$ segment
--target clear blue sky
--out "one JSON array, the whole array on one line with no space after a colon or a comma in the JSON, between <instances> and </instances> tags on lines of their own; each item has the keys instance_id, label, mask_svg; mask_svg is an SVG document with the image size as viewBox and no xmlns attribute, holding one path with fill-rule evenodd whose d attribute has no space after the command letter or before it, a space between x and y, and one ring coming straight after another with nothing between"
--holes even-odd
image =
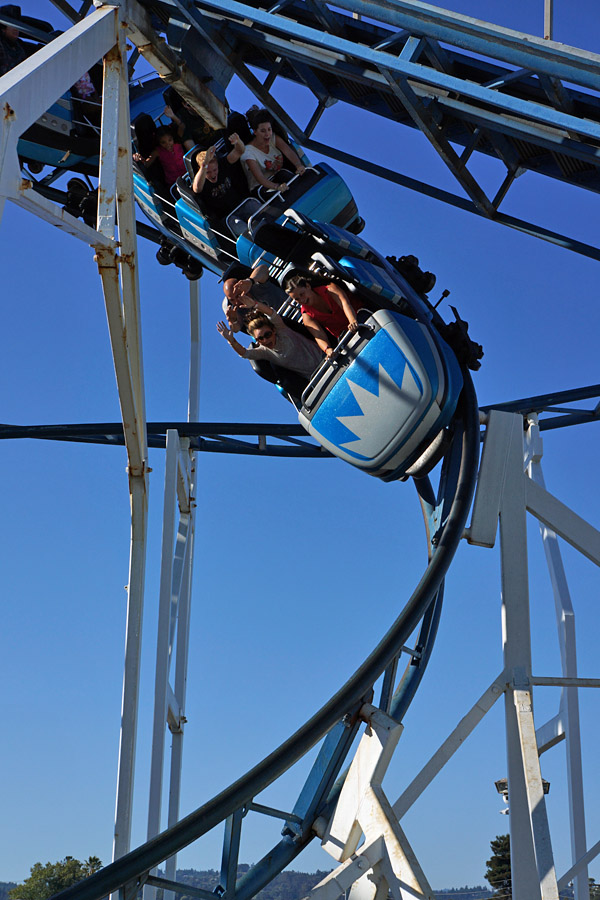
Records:
<instances>
[{"instance_id":1,"label":"clear blue sky","mask_svg":"<svg viewBox=\"0 0 600 900\"><path fill-rule=\"evenodd\" d=\"M182 813L191 811L250 767L299 726L353 671L394 619L423 571L426 549L416 497L411 484L381 485L338 461L293 461L201 455ZM3 443L1 548L4 618L0 654L5 672L0 712L5 727L0 752L3 786L0 880L22 880L35 862L97 854L107 863L111 853L121 693L129 528L124 449L17 441ZM481 404L598 382L599 264L339 165L355 194L370 242L387 254L416 253L425 268L433 270L486 352L475 384ZM119 410L99 277L89 248L7 203L1 227L4 312L2 335L3 422L26 424L119 420ZM397 795L502 668L498 553L463 545L452 567L437 645L385 785L391 800ZM482 883L491 838L508 829L493 782L506 774L500 704L402 823L433 887ZM140 280L148 420L178 420L186 417L189 327L187 282L177 271L157 266L153 246L140 242ZM201 420L294 422L294 411L217 335L221 290L214 275L202 279L202 353ZM339 104L325 114L315 136L327 142L347 133L348 149L454 191L454 185L423 137ZM145 839L162 503L163 452L151 451L151 502L134 843ZM598 431L596 424L546 435L545 475L550 490L597 525ZM594 243L597 239L595 195L562 186L530 173L518 180L502 209ZM598 572L566 550L578 625L580 674L597 677ZM534 670L540 675L559 671L553 604L535 527L532 523L532 606L534 618ZM543 1L453 0L452 9L539 35L543 18ZM566 793L560 782L565 749L561 745L542 758L543 775L552 783L548 804L558 873L569 867ZM597 782L598 719L591 691L582 698L589 845L598 839L600 799ZM597 7L591 2L556 1L556 39L598 52ZM252 863L278 838L279 825L274 821L246 830L240 859ZM179 855L182 867L217 868L220 862L220 832ZM289 809L303 775L294 772L262 800ZM557 711L558 690L537 689L537 724ZM307 871L332 865L316 842L293 867ZM284 88L279 98L305 122L308 106L300 91ZM51 4L35 0L22 10L66 26ZM490 183L499 184L503 173L485 158L473 163ZM228 93L232 107L244 110L252 98L237 84Z\"/></svg>"}]
</instances>

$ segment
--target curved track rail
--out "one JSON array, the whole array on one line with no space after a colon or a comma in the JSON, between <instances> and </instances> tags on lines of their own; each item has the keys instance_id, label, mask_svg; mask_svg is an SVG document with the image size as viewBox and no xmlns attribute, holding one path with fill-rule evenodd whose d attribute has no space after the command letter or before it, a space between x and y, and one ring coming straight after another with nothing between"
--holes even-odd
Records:
<instances>
[{"instance_id":1,"label":"curved track rail","mask_svg":"<svg viewBox=\"0 0 600 900\"><path fill-rule=\"evenodd\" d=\"M432 550L427 568L401 613L380 642L351 677L329 701L293 735L237 781L164 832L117 860L83 882L56 895L57 900L98 900L119 889L134 893L146 882L151 883L150 870L230 817L242 817L251 806L254 798L286 771L320 740L327 735L320 752L322 775L318 788L302 810L302 794L283 832L284 838L236 884L235 895L240 900L252 897L294 858L314 836L312 826L317 816L326 814L335 801L342 782L334 783L361 722L359 712L364 703L371 701L374 683L387 670L387 683L392 684L390 672L407 641L422 620L420 639L422 651L417 665L409 666L394 696L383 700L391 713L399 720L412 699L431 651L441 604L443 581L463 533L475 486L479 449L479 419L475 393L469 374L465 372L465 386L456 419L454 438L443 469L440 487L441 497L436 504L432 489L423 482L418 485L428 521ZM211 896L203 891L199 895Z\"/></svg>"}]
</instances>

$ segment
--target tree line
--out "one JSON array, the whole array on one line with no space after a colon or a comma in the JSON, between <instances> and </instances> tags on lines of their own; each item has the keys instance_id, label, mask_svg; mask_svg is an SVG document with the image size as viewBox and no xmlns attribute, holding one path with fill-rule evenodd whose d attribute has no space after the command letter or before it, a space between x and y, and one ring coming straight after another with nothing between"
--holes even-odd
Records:
<instances>
[{"instance_id":1,"label":"tree line","mask_svg":"<svg viewBox=\"0 0 600 900\"><path fill-rule=\"evenodd\" d=\"M36 862L31 868L29 877L19 884L12 882L0 883L0 900L47 900L57 893L77 883L102 868L102 862L96 855L82 861L67 855L63 860L53 863ZM492 854L486 863L485 878L491 886L491 891L482 886L454 888L436 891L435 896L441 900L512 900L512 894L509 835L500 835L490 842ZM326 870L312 873L284 871L256 895L258 900L302 900L328 874ZM177 881L189 886L213 892L219 883L220 873L216 870L182 869L177 871ZM600 885L590 878L590 900L600 900ZM565 888L560 897L569 900L573 897L573 888ZM237 871L238 878L250 869L250 865L240 864ZM177 900L196 900L189 895L180 894ZM162 891L158 890L157 896L162 900Z\"/></svg>"}]
</instances>

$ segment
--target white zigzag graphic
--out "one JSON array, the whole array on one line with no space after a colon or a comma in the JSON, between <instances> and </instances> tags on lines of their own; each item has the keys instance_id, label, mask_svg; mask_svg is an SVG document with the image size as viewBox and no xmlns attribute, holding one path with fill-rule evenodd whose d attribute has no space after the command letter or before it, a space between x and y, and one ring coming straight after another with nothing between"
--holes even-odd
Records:
<instances>
[{"instance_id":1,"label":"white zigzag graphic","mask_svg":"<svg viewBox=\"0 0 600 900\"><path fill-rule=\"evenodd\" d=\"M378 392L374 394L349 379L347 382L362 412L358 415L338 416L338 420L357 436L357 440L348 442L340 446L372 459L380 452L413 412L422 393L407 363L405 367L401 389L382 366L379 363Z\"/></svg>"}]
</instances>

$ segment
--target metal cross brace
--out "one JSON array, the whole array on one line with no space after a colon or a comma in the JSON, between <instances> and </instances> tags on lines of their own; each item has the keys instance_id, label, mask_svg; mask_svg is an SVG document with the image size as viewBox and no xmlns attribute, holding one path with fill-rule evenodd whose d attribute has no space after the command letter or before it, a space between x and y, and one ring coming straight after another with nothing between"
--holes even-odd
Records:
<instances>
[{"instance_id":1,"label":"metal cross brace","mask_svg":"<svg viewBox=\"0 0 600 900\"><path fill-rule=\"evenodd\" d=\"M434 895L413 851L383 790L381 784L403 729L401 725L371 704L365 704L360 711L367 724L330 821L316 820L315 829L321 836L324 849L342 863L311 891L310 900L333 900L349 888L351 900L385 900L390 890L395 900L405 900L416 897L433 900ZM358 850L359 841L364 834L365 844Z\"/></svg>"}]
</instances>

